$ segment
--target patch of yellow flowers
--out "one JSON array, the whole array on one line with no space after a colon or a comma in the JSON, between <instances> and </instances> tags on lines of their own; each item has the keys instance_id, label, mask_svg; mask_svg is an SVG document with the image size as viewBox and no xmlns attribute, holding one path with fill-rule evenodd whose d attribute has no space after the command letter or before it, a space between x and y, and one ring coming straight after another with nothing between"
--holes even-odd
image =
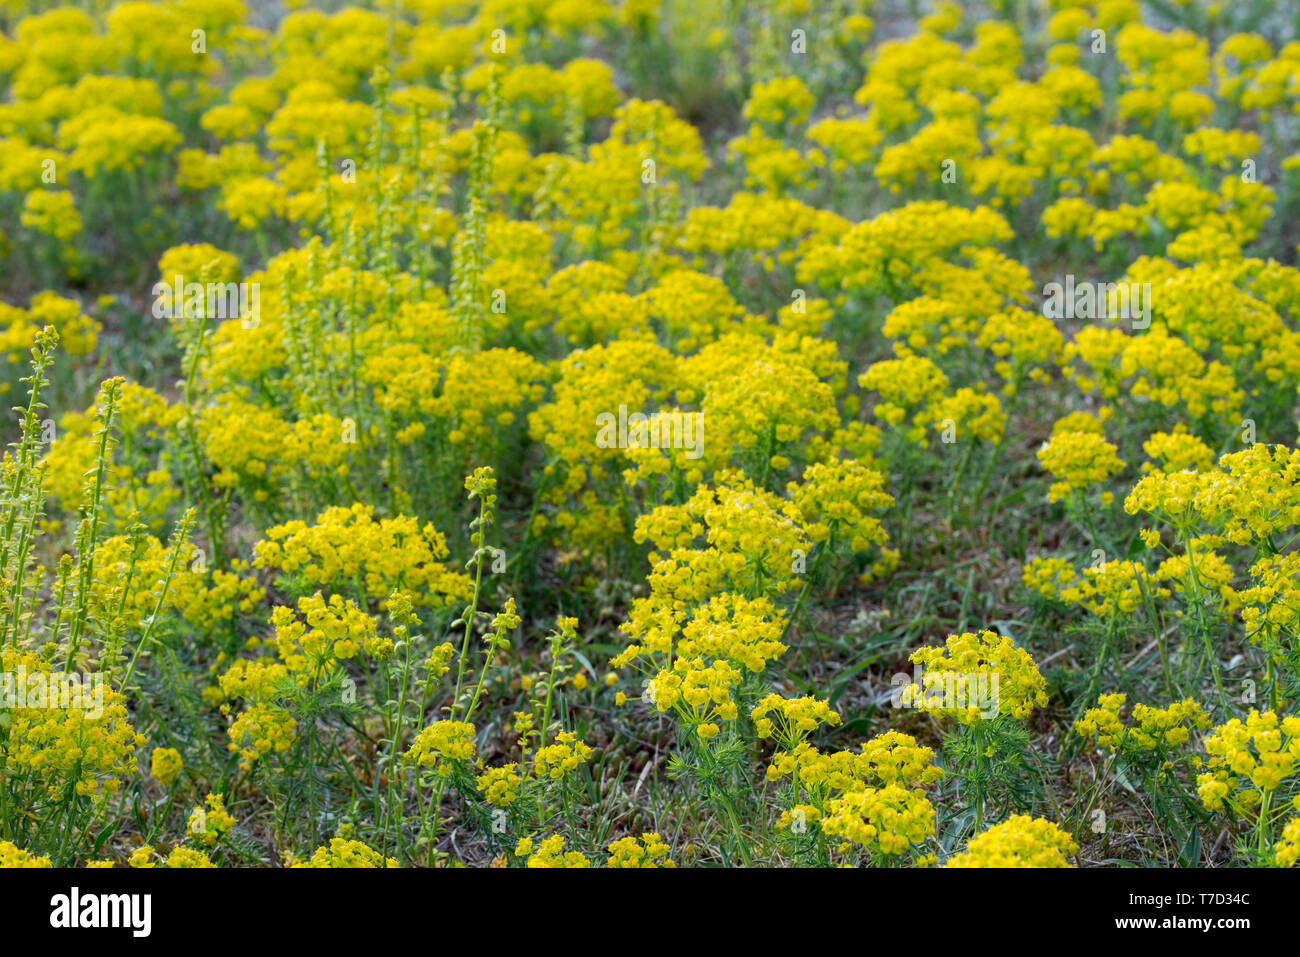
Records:
<instances>
[{"instance_id":1,"label":"patch of yellow flowers","mask_svg":"<svg viewBox=\"0 0 1300 957\"><path fill-rule=\"evenodd\" d=\"M345 795L363 824L287 835L289 867L381 867L434 862L448 812L474 824L491 860L530 867L670 867L690 856L656 832L607 834L574 804L608 785L615 752L655 728L669 747L674 795L710 803L699 838L729 862L932 864L949 845L948 866L1068 866L1077 840L1041 816L1042 794L985 830L983 772L1076 675L1042 671L1087 659L1087 689L1065 724L1112 756L1154 756L1174 781L1174 752L1205 752L1193 787L1206 810L1254 820L1257 859L1295 864L1300 720L1292 711L1300 627L1300 458L1293 411L1300 378L1300 275L1274 218L1293 213L1300 159L1290 117L1300 110L1300 39L1243 23L1230 4L1150 18L1137 0L1045 3L1037 35L996 5L988 18L939 2L905 35L877 41L872 17L850 4L756 3L751 11L631 0L462 4L420 0L387 11L295 9L266 30L241 0L158 0L14 11L0 37L0 248L9 302L0 302L0 394L28 396L0 471L0 667L48 679L74 667L104 680L103 712L22 704L0 710L0 866L112 865L86 852L94 831L131 867L228 865L240 833L297 801ZM842 668L856 641L837 616L847 600L898 612L922 594L951 598L947 558L968 547L998 553L1007 523L1042 534L1019 579L1035 610L1027 641L955 621L927 606L889 650L946 686L996 681L998 714L904 689L905 714L857 737L879 667ZM145 280L256 288L258 315L228 315L211 300L159 316L157 354L132 325ZM1041 283L1065 269L1109 273L1090 314L1056 319L1040 308ZM595 424L614 412L698 424L698 444L601 439ZM1223 661L1260 669L1269 704L1248 713L1225 692ZM811 70L762 38L786 20L826 39ZM959 840L940 844L965 777L979 786ZM148 793L162 820L142 841L122 809ZM1169 704L1148 706L1100 689L1149 681ZM1151 289L1140 325L1115 309L1129 286ZM120 357L153 385L113 376L87 408L95 380ZM1106 69L1087 50L1100 34L1112 46ZM559 624L539 643L543 609ZM51 365L56 337L72 364Z\"/></svg>"}]
</instances>

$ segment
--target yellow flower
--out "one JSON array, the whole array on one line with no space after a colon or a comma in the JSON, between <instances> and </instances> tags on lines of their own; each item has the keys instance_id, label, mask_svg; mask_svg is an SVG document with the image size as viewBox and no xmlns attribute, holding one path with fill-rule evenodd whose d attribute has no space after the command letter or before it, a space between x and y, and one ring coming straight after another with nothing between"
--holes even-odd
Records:
<instances>
[{"instance_id":1,"label":"yellow flower","mask_svg":"<svg viewBox=\"0 0 1300 957\"><path fill-rule=\"evenodd\" d=\"M492 768L477 777L476 782L486 801L497 808L508 808L516 801L522 781L517 764L511 763L499 768Z\"/></svg>"},{"instance_id":2,"label":"yellow flower","mask_svg":"<svg viewBox=\"0 0 1300 957\"><path fill-rule=\"evenodd\" d=\"M1080 849L1071 836L1049 821L1024 815L1015 815L970 839L965 853L951 857L945 866L952 868L1067 868L1072 866L1067 859Z\"/></svg>"},{"instance_id":3,"label":"yellow flower","mask_svg":"<svg viewBox=\"0 0 1300 957\"><path fill-rule=\"evenodd\" d=\"M1015 645L1011 638L987 631L950 635L943 647L925 647L912 653L910 660L925 667L925 678L921 689L913 683L902 690L902 704L916 706L940 716L953 717L965 724L972 724L987 717L971 699L982 675L993 692L998 714L1024 719L1036 707L1047 705L1046 683L1030 655ZM933 691L950 687L967 688L966 703L948 700L948 695L933 695Z\"/></svg>"},{"instance_id":4,"label":"yellow flower","mask_svg":"<svg viewBox=\"0 0 1300 957\"><path fill-rule=\"evenodd\" d=\"M151 756L151 774L167 789L174 785L183 767L181 755L176 749L166 748L155 748Z\"/></svg>"},{"instance_id":5,"label":"yellow flower","mask_svg":"<svg viewBox=\"0 0 1300 957\"><path fill-rule=\"evenodd\" d=\"M68 707L20 707L7 711L6 753L9 772L40 786L53 801L65 801L70 787L78 794L102 803L118 791L125 776L136 773L135 751L147 740L131 727L125 698L104 680L102 689L67 700ZM54 679L51 665L32 653L20 653L12 648L0 651L0 673L16 674L21 667L30 682L40 675L47 684Z\"/></svg>"},{"instance_id":6,"label":"yellow flower","mask_svg":"<svg viewBox=\"0 0 1300 957\"><path fill-rule=\"evenodd\" d=\"M578 851L564 852L565 840L561 835L554 835L543 840L536 850L529 854L526 866L530 868L590 868L592 863ZM516 850L516 855L529 852L523 851L524 845L522 840ZM531 841L529 841L529 850L531 850Z\"/></svg>"},{"instance_id":7,"label":"yellow flower","mask_svg":"<svg viewBox=\"0 0 1300 957\"><path fill-rule=\"evenodd\" d=\"M1191 699L1184 699L1163 710L1140 704L1133 709L1134 724L1126 727L1119 713L1127 698L1125 694L1106 694L1099 698L1097 708L1087 710L1074 726L1075 731L1084 737L1095 737L1102 748L1117 753L1124 750L1162 752L1187 744L1191 731L1209 729L1211 722L1201 706Z\"/></svg>"},{"instance_id":8,"label":"yellow flower","mask_svg":"<svg viewBox=\"0 0 1300 957\"><path fill-rule=\"evenodd\" d=\"M0 841L0 869L15 868L48 868L53 867L48 856L37 856L6 841Z\"/></svg>"},{"instance_id":9,"label":"yellow flower","mask_svg":"<svg viewBox=\"0 0 1300 957\"><path fill-rule=\"evenodd\" d=\"M236 822L225 809L222 794L208 794L205 800L206 806L200 806L192 809L187 822L187 835L193 841L207 848L213 848L225 838Z\"/></svg>"},{"instance_id":10,"label":"yellow flower","mask_svg":"<svg viewBox=\"0 0 1300 957\"><path fill-rule=\"evenodd\" d=\"M49 236L61 243L67 244L82 231L83 224L72 194L66 191L34 191L27 194L20 219L24 227Z\"/></svg>"},{"instance_id":11,"label":"yellow flower","mask_svg":"<svg viewBox=\"0 0 1300 957\"><path fill-rule=\"evenodd\" d=\"M1056 479L1049 492L1049 501L1057 502L1075 493L1099 484L1123 470L1125 466L1118 456L1116 447L1091 431L1057 434L1037 452L1037 457L1047 471Z\"/></svg>"},{"instance_id":12,"label":"yellow flower","mask_svg":"<svg viewBox=\"0 0 1300 957\"><path fill-rule=\"evenodd\" d=\"M675 868L676 864L668 856L670 850L657 833L645 833L640 836L640 843L635 837L626 837L609 844L611 853L606 866L613 868Z\"/></svg>"},{"instance_id":13,"label":"yellow flower","mask_svg":"<svg viewBox=\"0 0 1300 957\"><path fill-rule=\"evenodd\" d=\"M474 725L467 722L445 720L437 721L421 730L405 755L406 760L423 768L430 768L443 777L450 775L453 769L451 762L473 762L477 756Z\"/></svg>"},{"instance_id":14,"label":"yellow flower","mask_svg":"<svg viewBox=\"0 0 1300 957\"><path fill-rule=\"evenodd\" d=\"M215 864L203 852L184 847L175 847L164 862L164 866L170 868L215 868Z\"/></svg>"},{"instance_id":15,"label":"yellow flower","mask_svg":"<svg viewBox=\"0 0 1300 957\"><path fill-rule=\"evenodd\" d=\"M289 865L294 868L399 868L398 860L390 858L385 859L376 851L361 841L336 837L326 846L319 847L306 861L294 861Z\"/></svg>"},{"instance_id":16,"label":"yellow flower","mask_svg":"<svg viewBox=\"0 0 1300 957\"><path fill-rule=\"evenodd\" d=\"M534 773L539 777L547 777L556 781L562 780L582 765L586 763L595 751L577 738L572 732L562 732L557 735L555 744L538 748L534 760Z\"/></svg>"},{"instance_id":17,"label":"yellow flower","mask_svg":"<svg viewBox=\"0 0 1300 957\"><path fill-rule=\"evenodd\" d=\"M848 791L844 795L829 802L826 816L821 823L823 832L889 857L901 855L935 834L935 811L921 789L909 789L897 784L888 784L881 788Z\"/></svg>"},{"instance_id":18,"label":"yellow flower","mask_svg":"<svg viewBox=\"0 0 1300 957\"><path fill-rule=\"evenodd\" d=\"M1295 774L1300 757L1300 717L1292 716L1280 717L1272 711L1260 712L1253 709L1245 720L1234 718L1217 727L1205 743L1208 770L1197 777L1197 783L1202 802L1209 811L1225 811L1225 804L1237 810L1248 810L1259 805L1264 797L1270 796Z\"/></svg>"}]
</instances>

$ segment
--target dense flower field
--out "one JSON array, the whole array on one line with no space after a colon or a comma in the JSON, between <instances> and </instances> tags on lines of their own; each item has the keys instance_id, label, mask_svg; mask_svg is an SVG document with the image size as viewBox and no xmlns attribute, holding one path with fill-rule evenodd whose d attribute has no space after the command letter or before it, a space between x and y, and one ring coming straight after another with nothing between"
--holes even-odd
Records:
<instances>
[{"instance_id":1,"label":"dense flower field","mask_svg":"<svg viewBox=\"0 0 1300 957\"><path fill-rule=\"evenodd\" d=\"M0 493L0 867L492 867L1278 865L1300 859L1300 269L1300 10L1288 2L1166 0L376 0L372 4L0 0L0 389L10 401Z\"/></svg>"}]
</instances>

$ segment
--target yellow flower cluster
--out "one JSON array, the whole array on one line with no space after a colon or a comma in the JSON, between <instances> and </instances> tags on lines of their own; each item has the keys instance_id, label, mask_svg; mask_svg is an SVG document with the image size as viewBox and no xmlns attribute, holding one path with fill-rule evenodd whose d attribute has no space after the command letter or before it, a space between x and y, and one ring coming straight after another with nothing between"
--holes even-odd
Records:
<instances>
[{"instance_id":1,"label":"yellow flower cluster","mask_svg":"<svg viewBox=\"0 0 1300 957\"><path fill-rule=\"evenodd\" d=\"M223 840L234 826L236 821L225 809L222 794L208 794L205 800L205 805L193 808L187 820L187 834L189 839L206 848L213 848Z\"/></svg>"},{"instance_id":2,"label":"yellow flower cluster","mask_svg":"<svg viewBox=\"0 0 1300 957\"><path fill-rule=\"evenodd\" d=\"M1068 857L1078 852L1079 846L1069 834L1050 821L1025 815L1014 815L971 839L965 852L949 859L945 866L953 868L1071 868Z\"/></svg>"},{"instance_id":3,"label":"yellow flower cluster","mask_svg":"<svg viewBox=\"0 0 1300 957\"><path fill-rule=\"evenodd\" d=\"M735 655L734 666L754 670L785 651L779 640L780 615L770 600L796 585L795 560L798 549L806 556L811 545L790 503L740 481L733 485L701 489L684 506L662 506L637 521L636 541L651 543L651 596L635 600L630 617L621 628L633 642L611 664L621 668L648 656L670 657L675 643L687 623L686 608L701 608L710 625L693 627L691 637L697 648L709 648L725 656ZM710 630L716 637L700 645ZM705 540L704 547L693 547L700 538Z\"/></svg>"},{"instance_id":4,"label":"yellow flower cluster","mask_svg":"<svg viewBox=\"0 0 1300 957\"><path fill-rule=\"evenodd\" d=\"M254 703L236 717L228 729L229 742L228 749L241 755L241 768L248 771L257 760L269 755L284 755L295 745L298 724L295 718L284 709L272 703ZM232 692L227 689L226 676L222 679L222 688L228 696Z\"/></svg>"},{"instance_id":5,"label":"yellow flower cluster","mask_svg":"<svg viewBox=\"0 0 1300 957\"><path fill-rule=\"evenodd\" d=\"M38 856L28 851L22 849L7 841L0 841L0 869L21 868L52 868L51 860L46 856Z\"/></svg>"},{"instance_id":6,"label":"yellow flower cluster","mask_svg":"<svg viewBox=\"0 0 1300 957\"><path fill-rule=\"evenodd\" d=\"M291 860L287 866L295 868L395 868L399 866L398 862L392 858L385 859L375 850L359 840L337 837L332 839L327 846L322 846L312 853L311 857L304 861Z\"/></svg>"},{"instance_id":7,"label":"yellow flower cluster","mask_svg":"<svg viewBox=\"0 0 1300 957\"><path fill-rule=\"evenodd\" d=\"M883 547L889 536L876 515L894 505L894 498L883 490L886 479L879 471L860 461L847 460L830 463L815 463L807 468L799 483L792 483L786 491L803 515L807 532L812 542L821 543L837 537L848 542L853 551L859 553L867 552L873 545Z\"/></svg>"},{"instance_id":8,"label":"yellow flower cluster","mask_svg":"<svg viewBox=\"0 0 1300 957\"><path fill-rule=\"evenodd\" d=\"M1179 430L1172 433L1156 432L1143 444L1143 449L1150 458L1160 463L1159 468L1166 472L1200 471L1209 469L1214 459L1214 453L1204 442L1184 430ZM1143 463L1143 471L1151 471L1155 466L1151 463Z\"/></svg>"},{"instance_id":9,"label":"yellow flower cluster","mask_svg":"<svg viewBox=\"0 0 1300 957\"><path fill-rule=\"evenodd\" d=\"M433 769L438 775L445 777L451 774L453 769L452 762L473 762L477 756L477 747L475 741L476 728L468 722L447 720L437 721L420 730L404 758L420 767Z\"/></svg>"},{"instance_id":10,"label":"yellow flower cluster","mask_svg":"<svg viewBox=\"0 0 1300 957\"><path fill-rule=\"evenodd\" d=\"M836 242L808 246L796 273L801 281L814 282L823 289L851 293L898 290L913 284L926 267L963 249L984 246L1011 238L1012 228L997 212L983 206L970 210L940 202L918 202L909 204L858 224L840 236Z\"/></svg>"},{"instance_id":11,"label":"yellow flower cluster","mask_svg":"<svg viewBox=\"0 0 1300 957\"><path fill-rule=\"evenodd\" d=\"M1209 729L1211 721L1199 703L1187 698L1161 710L1141 703L1133 707L1133 724L1127 726L1119 714L1128 698L1124 693L1100 695L1097 708L1089 708L1073 727L1080 736L1096 739L1101 748L1117 753L1129 749L1164 753L1187 744L1193 731Z\"/></svg>"},{"instance_id":12,"label":"yellow flower cluster","mask_svg":"<svg viewBox=\"0 0 1300 957\"><path fill-rule=\"evenodd\" d=\"M444 536L429 523L421 527L413 517L375 518L372 506L357 504L349 508L335 507L320 514L312 526L298 520L269 528L254 550L254 566L300 577L312 587L338 587L359 586L358 598L383 599L399 586L417 596L422 606L445 607L468 599L472 585L467 576L449 570L442 562L449 555Z\"/></svg>"},{"instance_id":13,"label":"yellow flower cluster","mask_svg":"<svg viewBox=\"0 0 1300 957\"><path fill-rule=\"evenodd\" d=\"M578 851L564 852L565 840L560 834L543 839L534 851L532 838L523 838L516 847L515 854L520 857L527 857L526 867L531 868L591 868L591 861Z\"/></svg>"},{"instance_id":14,"label":"yellow flower cluster","mask_svg":"<svg viewBox=\"0 0 1300 957\"><path fill-rule=\"evenodd\" d=\"M517 763L511 763L501 767L491 768L476 778L478 789L482 792L487 803L497 808L508 808L517 800L522 782Z\"/></svg>"},{"instance_id":15,"label":"yellow flower cluster","mask_svg":"<svg viewBox=\"0 0 1300 957\"><path fill-rule=\"evenodd\" d=\"M824 833L842 839L841 852L846 852L850 843L875 851L886 857L898 857L935 834L935 812L923 791L888 783L885 787L851 791L828 802L827 813L820 825Z\"/></svg>"},{"instance_id":16,"label":"yellow flower cluster","mask_svg":"<svg viewBox=\"0 0 1300 957\"><path fill-rule=\"evenodd\" d=\"M867 783L900 783L918 786L931 784L942 776L942 771L934 765L934 749L918 745L913 737L894 731L888 731L862 744L860 752L842 751L825 754L802 742L787 753L777 753L766 774L770 780L794 774L802 786L812 793L849 790Z\"/></svg>"},{"instance_id":17,"label":"yellow flower cluster","mask_svg":"<svg viewBox=\"0 0 1300 957\"><path fill-rule=\"evenodd\" d=\"M1284 827L1281 836L1281 840L1276 844L1274 862L1277 867L1293 867L1300 859L1300 814L1289 820ZM1296 804L1297 810L1300 811L1300 804Z\"/></svg>"},{"instance_id":18,"label":"yellow flower cluster","mask_svg":"<svg viewBox=\"0 0 1300 957\"><path fill-rule=\"evenodd\" d=\"M99 675L100 686L92 688L87 675L80 701L68 700L69 707L62 707L63 701L51 701L49 707L17 707L6 711L5 771L37 783L53 802L65 800L72 789L77 795L103 802L118 792L124 779L136 771L135 753L148 740L132 728L125 697ZM23 669L29 686L40 685L53 689L63 676L37 655L8 648L0 650L0 672L13 676Z\"/></svg>"},{"instance_id":19,"label":"yellow flower cluster","mask_svg":"<svg viewBox=\"0 0 1300 957\"><path fill-rule=\"evenodd\" d=\"M95 550L95 565L100 571L100 579L94 583L90 596L91 608L106 621L121 620L131 625L146 620L153 614L158 601L158 589L171 570L172 576L162 608L175 608L187 622L206 631L231 622L237 614L252 614L267 593L248 572L247 563L233 562L229 571L206 569L193 546L182 554L176 568L172 569L172 547L150 536L135 538L123 535L106 538Z\"/></svg>"},{"instance_id":20,"label":"yellow flower cluster","mask_svg":"<svg viewBox=\"0 0 1300 957\"><path fill-rule=\"evenodd\" d=\"M606 866L612 868L676 868L676 863L669 858L670 849L656 833L643 833L640 838L626 837L611 843L608 848L611 853Z\"/></svg>"},{"instance_id":21,"label":"yellow flower cluster","mask_svg":"<svg viewBox=\"0 0 1300 957\"><path fill-rule=\"evenodd\" d=\"M215 868L216 866L204 852L183 846L179 846L174 848L164 861L164 867L171 868L204 869Z\"/></svg>"},{"instance_id":22,"label":"yellow flower cluster","mask_svg":"<svg viewBox=\"0 0 1300 957\"><path fill-rule=\"evenodd\" d=\"M175 783L183 769L183 761L179 751L173 748L154 748L151 757L151 774L156 779L166 788L172 787Z\"/></svg>"},{"instance_id":23,"label":"yellow flower cluster","mask_svg":"<svg viewBox=\"0 0 1300 957\"><path fill-rule=\"evenodd\" d=\"M842 723L842 717L823 700L810 696L794 699L788 699L776 694L768 694L754 708L749 715L755 724L756 733L763 738L774 738L787 749L795 747L821 726L836 726Z\"/></svg>"},{"instance_id":24,"label":"yellow flower cluster","mask_svg":"<svg viewBox=\"0 0 1300 957\"><path fill-rule=\"evenodd\" d=\"M8 304L0 303L0 353L5 354L11 364L16 364L33 346L37 332L48 325L58 331L61 347L74 357L88 355L95 351L101 329L100 323L84 314L79 303L47 291L33 295L28 310L23 310Z\"/></svg>"},{"instance_id":25,"label":"yellow flower cluster","mask_svg":"<svg viewBox=\"0 0 1300 957\"><path fill-rule=\"evenodd\" d=\"M593 753L593 749L578 739L573 732L562 732L557 735L555 744L538 748L535 757L534 772L539 777L547 777L556 781L562 780L588 761Z\"/></svg>"},{"instance_id":26,"label":"yellow flower cluster","mask_svg":"<svg viewBox=\"0 0 1300 957\"><path fill-rule=\"evenodd\" d=\"M1186 542L1186 553L1179 555L1172 555L1160 564L1155 575L1158 580L1169 581L1174 591L1184 597L1189 604L1200 602L1211 607L1226 618L1231 619L1241 606L1242 599L1232 584L1236 573L1226 559L1208 547L1199 538ZM1205 599L1208 594L1218 596L1213 605Z\"/></svg>"},{"instance_id":27,"label":"yellow flower cluster","mask_svg":"<svg viewBox=\"0 0 1300 957\"><path fill-rule=\"evenodd\" d=\"M1049 501L1056 503L1076 493L1105 482L1108 478L1123 471L1125 464L1118 456L1116 447L1097 434L1089 432L1065 432L1053 436L1037 453L1037 457L1047 471L1056 479L1049 491ZM1112 493L1103 493L1103 502L1109 502Z\"/></svg>"},{"instance_id":28,"label":"yellow flower cluster","mask_svg":"<svg viewBox=\"0 0 1300 957\"><path fill-rule=\"evenodd\" d=\"M350 601L333 594L327 600L318 592L312 596L298 601L297 610L301 620L287 607L279 606L274 609L271 620L275 630L274 645L279 657L293 673L309 667L319 668L332 659L344 662L362 652L384 656L384 644L378 636L376 620Z\"/></svg>"},{"instance_id":29,"label":"yellow flower cluster","mask_svg":"<svg viewBox=\"0 0 1300 957\"><path fill-rule=\"evenodd\" d=\"M168 510L180 497L171 473L161 459L168 433L178 424L184 410L170 404L153 390L128 382L123 384L117 423L120 440L111 457L118 483L106 489L103 499L110 527L121 531L128 522L141 522L155 532L162 528ZM44 459L49 496L66 510L82 504L86 475L94 467L97 450L93 435L96 425L95 408L84 413L70 412L60 418L54 440Z\"/></svg>"},{"instance_id":30,"label":"yellow flower cluster","mask_svg":"<svg viewBox=\"0 0 1300 957\"><path fill-rule=\"evenodd\" d=\"M1042 592L1045 596L1081 606L1100 618L1131 615L1147 601L1159 601L1170 597L1170 591L1156 585L1154 579L1139 562L1112 560L1089 566L1083 569L1081 578L1075 580L1072 568L1055 582L1046 584Z\"/></svg>"},{"instance_id":31,"label":"yellow flower cluster","mask_svg":"<svg viewBox=\"0 0 1300 957\"><path fill-rule=\"evenodd\" d=\"M1202 802L1209 811L1223 811L1226 803L1238 809L1251 809L1272 796L1295 772L1300 761L1300 718L1252 710L1245 720L1234 718L1216 728L1205 742L1208 770L1197 777L1198 791Z\"/></svg>"},{"instance_id":32,"label":"yellow flower cluster","mask_svg":"<svg viewBox=\"0 0 1300 957\"><path fill-rule=\"evenodd\" d=\"M982 679L994 691L998 714L1026 718L1033 709L1047 705L1046 684L1031 656L1024 650L1016 647L1011 638L986 631L949 636L943 647L924 647L912 653L909 660L925 667L929 683L975 688ZM957 702L936 702L914 684L903 689L901 700L904 705L912 704L937 715L955 718L964 724L972 724L981 720L981 709L973 702L959 707Z\"/></svg>"}]
</instances>

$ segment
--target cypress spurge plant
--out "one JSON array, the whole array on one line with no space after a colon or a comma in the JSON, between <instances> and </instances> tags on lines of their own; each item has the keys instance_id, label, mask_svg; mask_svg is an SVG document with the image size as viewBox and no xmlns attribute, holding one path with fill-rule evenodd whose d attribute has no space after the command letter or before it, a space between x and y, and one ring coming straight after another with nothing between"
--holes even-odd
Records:
<instances>
[{"instance_id":1,"label":"cypress spurge plant","mask_svg":"<svg viewBox=\"0 0 1300 957\"><path fill-rule=\"evenodd\" d=\"M1230 828L1239 823L1238 854L1257 865L1286 864L1285 843L1277 838L1288 833L1294 845L1295 820L1300 818L1300 740L1300 716L1253 710L1244 720L1236 717L1214 728L1205 741L1206 769L1197 778L1198 793L1206 809L1222 816Z\"/></svg>"},{"instance_id":2,"label":"cypress spurge plant","mask_svg":"<svg viewBox=\"0 0 1300 957\"><path fill-rule=\"evenodd\" d=\"M19 639L29 634L36 592L39 585L32 552L44 506L43 469L39 464L41 425L40 411L46 408L41 393L49 383L46 373L52 362L59 337L53 327L45 327L37 335L31 354L31 375L21 381L28 383L28 404L13 410L19 417L20 436L0 465L5 494L0 503L0 571L3 575L3 604L4 639L0 647L17 647Z\"/></svg>"},{"instance_id":3,"label":"cypress spurge plant","mask_svg":"<svg viewBox=\"0 0 1300 957\"><path fill-rule=\"evenodd\" d=\"M1194 773L1202 764L1192 751L1193 736L1210 728L1211 720L1199 703L1187 698L1162 709L1138 703L1127 722L1121 714L1128 697L1124 694L1106 694L1074 724L1075 733L1097 746L1106 756L1105 764L1098 776L1098 787L1079 809L1079 825L1102 835L1108 831L1102 798L1123 800L1127 792L1115 791L1117 781L1127 789L1137 786L1146 798L1141 805L1161 834L1168 837L1180 866L1198 866L1201 862L1200 828L1209 817L1197 798Z\"/></svg>"},{"instance_id":4,"label":"cypress spurge plant","mask_svg":"<svg viewBox=\"0 0 1300 957\"><path fill-rule=\"evenodd\" d=\"M925 669L921 682L905 686L899 699L903 707L914 707L957 723L957 730L945 736L943 751L945 766L958 782L967 806L963 815L978 834L986 823L1005 814L1010 806L1028 804L1023 787L1029 739L1019 722L1047 703L1046 684L1029 653L1016 647L1011 638L986 631L949 636L943 647L924 647L911 654L911 660Z\"/></svg>"},{"instance_id":5,"label":"cypress spurge plant","mask_svg":"<svg viewBox=\"0 0 1300 957\"><path fill-rule=\"evenodd\" d=\"M465 629L458 651L449 640L436 647L428 660L419 714L427 713L443 676L454 669L455 678L450 701L440 709L447 717L428 724L416 734L410 747L401 751L408 691L400 691L387 752L387 767L402 771L393 758L401 752L403 767L414 769L420 806L420 833L416 843L429 863L435 861L441 803L452 788L493 847L513 846L521 834L541 829L558 813L563 813L572 830L576 823L571 786L572 773L591 756L593 750L564 728L563 720L551 721L567 650L576 642L577 619L562 618L548 641L551 663L543 697L533 693L531 711L516 713L512 731L518 738L520 761L485 770L479 757L479 730L473 722L488 690L492 664L512 646L509 636L521 623L513 598L488 621L481 648L474 648L475 625L487 614L479 610L485 575L496 551L486 543L496 514L496 480L490 467L478 468L464 483L470 499L478 502L478 516L470 522L470 543L475 549L465 567L473 571L473 589L462 615L450 623L449 630ZM404 603L399 601L396 612L408 623ZM397 805L390 795L390 809L395 813ZM531 678L526 686L537 689Z\"/></svg>"},{"instance_id":6,"label":"cypress spurge plant","mask_svg":"<svg viewBox=\"0 0 1300 957\"><path fill-rule=\"evenodd\" d=\"M7 495L0 505L0 566L2 570L4 636L0 644L0 669L8 691L17 693L13 707L0 710L0 840L45 848L55 866L65 866L100 847L121 824L113 802L123 780L135 770L135 751L146 740L133 729L126 707L125 682L114 688L111 670L100 667L102 655L113 657L102 623L91 612L103 496L111 474L112 433L123 381L111 378L101 388L96 410L95 461L88 474L73 555L60 558L48 599L41 588L48 576L34 553L44 509L43 467L38 460L44 387L59 337L49 327L37 334L32 351L27 407L18 408L20 435L1 465ZM159 594L165 597L167 582L162 582Z\"/></svg>"}]
</instances>

